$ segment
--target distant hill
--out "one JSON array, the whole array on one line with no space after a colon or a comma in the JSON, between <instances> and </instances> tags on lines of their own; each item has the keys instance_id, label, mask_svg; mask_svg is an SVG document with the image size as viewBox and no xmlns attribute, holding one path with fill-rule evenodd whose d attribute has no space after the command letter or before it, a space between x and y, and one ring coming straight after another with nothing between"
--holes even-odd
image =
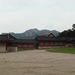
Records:
<instances>
[{"instance_id":1,"label":"distant hill","mask_svg":"<svg viewBox=\"0 0 75 75\"><path fill-rule=\"evenodd\" d=\"M51 30L42 30L34 29L30 29L22 33L11 33L11 34L19 39L33 39L38 35L45 35L51 33L53 33L56 37L59 33L59 32L55 30L49 31ZM3 33L1 34L5 34L7 33Z\"/></svg>"}]
</instances>

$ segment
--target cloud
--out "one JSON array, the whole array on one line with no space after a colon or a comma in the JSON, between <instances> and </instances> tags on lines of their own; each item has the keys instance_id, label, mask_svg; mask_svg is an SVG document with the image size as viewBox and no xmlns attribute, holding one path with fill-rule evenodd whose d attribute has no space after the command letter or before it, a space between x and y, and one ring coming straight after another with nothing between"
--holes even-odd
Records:
<instances>
[{"instance_id":1,"label":"cloud","mask_svg":"<svg viewBox=\"0 0 75 75\"><path fill-rule=\"evenodd\" d=\"M47 28L51 30L54 29L59 30L57 31L61 31L65 29L71 28L71 25L75 23L75 9L74 11L75 3L74 5L75 1L75 0L67 0L69 1L65 0L17 0L19 1L15 0L4 0L0 1L0 23L1 27L0 28L0 32L24 32L26 30L33 28L43 29Z\"/></svg>"}]
</instances>

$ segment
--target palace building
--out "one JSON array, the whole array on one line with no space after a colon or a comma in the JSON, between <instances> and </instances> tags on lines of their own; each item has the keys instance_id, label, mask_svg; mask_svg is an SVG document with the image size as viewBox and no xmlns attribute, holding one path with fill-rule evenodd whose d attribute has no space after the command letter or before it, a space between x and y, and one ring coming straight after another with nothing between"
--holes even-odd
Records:
<instances>
[{"instance_id":1,"label":"palace building","mask_svg":"<svg viewBox=\"0 0 75 75\"><path fill-rule=\"evenodd\" d=\"M12 35L10 34L8 34L0 35L0 52L13 51L23 50L32 49L53 49L60 48L64 48L73 47L71 48L75 47L75 38L69 37L58 37L51 33L49 34L48 34L41 36L36 36L35 39L18 39Z\"/></svg>"}]
</instances>

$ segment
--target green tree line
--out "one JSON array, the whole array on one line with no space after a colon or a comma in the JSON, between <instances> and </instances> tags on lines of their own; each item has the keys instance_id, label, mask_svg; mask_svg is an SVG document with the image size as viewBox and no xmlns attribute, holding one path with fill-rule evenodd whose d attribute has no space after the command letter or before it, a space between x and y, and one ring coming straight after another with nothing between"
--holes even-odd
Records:
<instances>
[{"instance_id":1,"label":"green tree line","mask_svg":"<svg viewBox=\"0 0 75 75\"><path fill-rule=\"evenodd\" d=\"M59 36L62 37L75 37L75 30L67 29L69 30L64 30L64 31L59 33Z\"/></svg>"}]
</instances>

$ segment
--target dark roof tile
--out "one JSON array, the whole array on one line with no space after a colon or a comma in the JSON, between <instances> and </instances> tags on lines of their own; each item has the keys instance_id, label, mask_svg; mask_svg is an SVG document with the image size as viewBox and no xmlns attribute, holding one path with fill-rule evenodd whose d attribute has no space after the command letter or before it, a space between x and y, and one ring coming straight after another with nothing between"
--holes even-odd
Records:
<instances>
[{"instance_id":1,"label":"dark roof tile","mask_svg":"<svg viewBox=\"0 0 75 75\"><path fill-rule=\"evenodd\" d=\"M41 36L37 36L35 39L39 41L66 41L70 38L62 37L51 37Z\"/></svg>"},{"instance_id":2,"label":"dark roof tile","mask_svg":"<svg viewBox=\"0 0 75 75\"><path fill-rule=\"evenodd\" d=\"M17 39L17 38L10 34L4 34L0 35L0 41L9 41L11 38L12 37L16 39Z\"/></svg>"},{"instance_id":3,"label":"dark roof tile","mask_svg":"<svg viewBox=\"0 0 75 75\"><path fill-rule=\"evenodd\" d=\"M15 39L17 40L12 40L9 42L14 43L39 43L35 40L31 40L27 39Z\"/></svg>"},{"instance_id":4,"label":"dark roof tile","mask_svg":"<svg viewBox=\"0 0 75 75\"><path fill-rule=\"evenodd\" d=\"M0 35L0 41L8 41L9 40L9 36L7 34L5 35Z\"/></svg>"}]
</instances>

